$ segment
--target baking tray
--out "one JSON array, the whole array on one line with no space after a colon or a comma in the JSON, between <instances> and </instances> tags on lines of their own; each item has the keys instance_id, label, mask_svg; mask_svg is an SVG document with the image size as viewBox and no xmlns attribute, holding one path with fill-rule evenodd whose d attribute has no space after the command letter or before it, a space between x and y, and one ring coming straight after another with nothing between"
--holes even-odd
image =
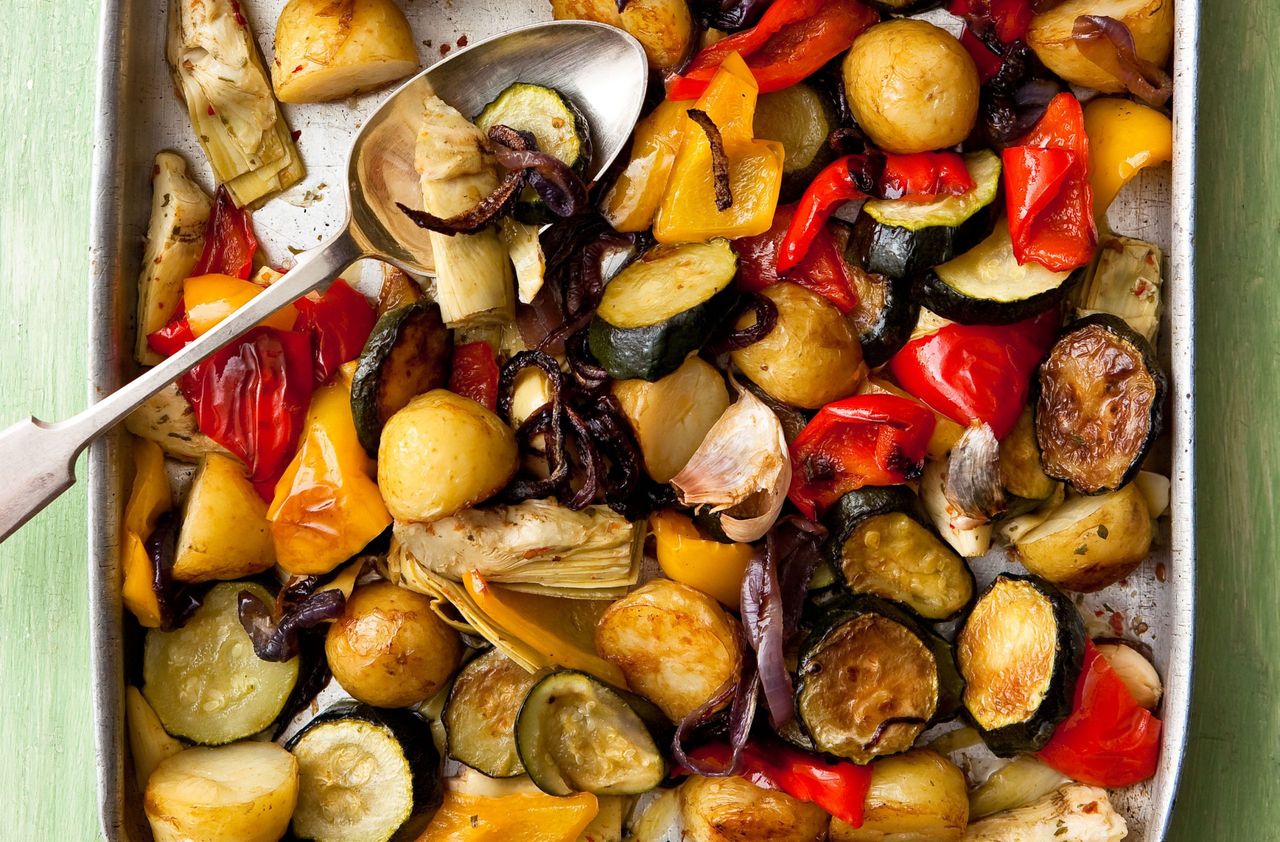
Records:
<instances>
[{"instance_id":1,"label":"baking tray","mask_svg":"<svg viewBox=\"0 0 1280 842\"><path fill-rule=\"evenodd\" d=\"M1193 433L1194 304L1193 285L1195 134L1199 9L1195 0L1179 0L1175 40L1175 159L1172 167L1146 172L1120 196L1110 215L1114 230L1156 242L1166 250L1166 304L1160 352L1171 374L1170 428L1154 464L1172 477L1172 513L1162 523L1154 556L1122 587L1083 601L1086 617L1106 619L1113 609L1123 616L1126 634L1150 645L1167 690L1163 704L1164 740L1159 773L1154 780L1113 797L1130 822L1132 842L1156 842L1166 835L1183 758L1191 693L1195 550ZM186 113L173 91L164 60L166 4L163 0L102 0L91 201L90 298L90 400L98 401L137 373L131 358L135 285L149 209L151 159L158 150L172 147L183 154L207 188L213 186L208 166L193 137ZM118 432L95 443L88 456L90 603L98 796L103 833L109 841L150 839L125 747L122 697L126 676L137 681L139 643L136 629L123 623L117 538L128 479L127 448ZM256 232L273 264L290 263L292 253L323 240L340 219L346 148L364 119L385 96L383 92L325 106L284 107L307 165L307 179L255 213ZM424 66L467 44L551 15L548 0L415 0L402 4L414 28ZM242 0L265 55L271 56L270 36L284 0ZM980 578L993 576L994 560L977 565Z\"/></svg>"}]
</instances>

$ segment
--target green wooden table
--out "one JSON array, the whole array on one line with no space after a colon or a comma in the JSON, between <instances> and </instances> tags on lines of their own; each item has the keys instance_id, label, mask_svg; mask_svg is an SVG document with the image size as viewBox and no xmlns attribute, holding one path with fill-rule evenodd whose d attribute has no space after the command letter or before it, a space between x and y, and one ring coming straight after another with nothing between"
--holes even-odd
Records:
<instances>
[{"instance_id":1,"label":"green wooden table","mask_svg":"<svg viewBox=\"0 0 1280 842\"><path fill-rule=\"evenodd\" d=\"M1280 102L1274 92L1280 84L1280 4L1270 0L1215 0L1204 10L1199 177L1198 354L1200 576L1195 713L1173 840L1184 842L1280 840L1280 576L1276 506L1280 491L1280 291ZM31 413L52 420L79 410L86 400L87 242L97 4L83 0L5 0L4 36L0 37L0 423ZM0 792L10 793L5 838L20 842L67 842L97 837L87 619L85 495L77 487L0 549Z\"/></svg>"}]
</instances>

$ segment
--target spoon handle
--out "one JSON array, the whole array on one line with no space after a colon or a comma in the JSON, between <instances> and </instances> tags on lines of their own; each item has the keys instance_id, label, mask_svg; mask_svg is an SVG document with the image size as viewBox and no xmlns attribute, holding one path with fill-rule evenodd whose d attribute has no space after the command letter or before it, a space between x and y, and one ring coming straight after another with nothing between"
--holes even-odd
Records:
<instances>
[{"instance_id":1,"label":"spoon handle","mask_svg":"<svg viewBox=\"0 0 1280 842\"><path fill-rule=\"evenodd\" d=\"M74 483L74 464L81 451L93 440L120 422L142 403L180 377L185 372L261 322L265 318L309 292L331 283L354 261L365 255L346 230L300 257L292 270L207 332L170 357L94 405L65 421L49 424L33 418L17 423L0 433L0 463L6 466L4 482L0 485L0 542L7 538Z\"/></svg>"}]
</instances>

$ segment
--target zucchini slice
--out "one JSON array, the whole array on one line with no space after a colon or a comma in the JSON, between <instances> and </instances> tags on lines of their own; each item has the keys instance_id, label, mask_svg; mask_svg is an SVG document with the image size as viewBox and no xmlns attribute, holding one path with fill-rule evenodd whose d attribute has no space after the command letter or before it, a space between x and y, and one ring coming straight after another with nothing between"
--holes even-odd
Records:
<instances>
[{"instance_id":1,"label":"zucchini slice","mask_svg":"<svg viewBox=\"0 0 1280 842\"><path fill-rule=\"evenodd\" d=\"M530 691L520 711L516 726L516 741L524 767L535 784L550 795L565 796L579 791L602 795L628 795L646 792L660 785L666 774L666 764L645 720L633 706L643 704L639 698L628 699L591 676L575 671L560 671L542 678ZM652 722L661 715L645 711Z\"/></svg>"},{"instance_id":2,"label":"zucchini slice","mask_svg":"<svg viewBox=\"0 0 1280 842\"><path fill-rule=\"evenodd\" d=\"M919 317L919 305L910 297L910 284L903 278L897 278L861 270L854 262L849 265L859 303L848 317L858 333L864 361L869 368L876 368L885 363L908 342Z\"/></svg>"},{"instance_id":3,"label":"zucchini slice","mask_svg":"<svg viewBox=\"0 0 1280 842\"><path fill-rule=\"evenodd\" d=\"M699 350L730 310L737 297L732 285L737 269L737 257L727 240L717 238L706 243L656 246L626 267L607 285L589 331L589 349L614 380L641 379L653 382L679 368L689 354Z\"/></svg>"},{"instance_id":4,"label":"zucchini slice","mask_svg":"<svg viewBox=\"0 0 1280 842\"><path fill-rule=\"evenodd\" d=\"M970 603L976 590L973 574L964 560L933 531L914 494L903 487L877 488L869 487L849 492L840 499L827 518L830 535L825 549L829 562L851 592L882 597L905 605L922 617L936 621L953 617Z\"/></svg>"},{"instance_id":5,"label":"zucchini slice","mask_svg":"<svg viewBox=\"0 0 1280 842\"><path fill-rule=\"evenodd\" d=\"M298 658L280 663L259 660L240 622L238 612L238 593L248 591L270 606L275 598L261 585L244 582L224 582L213 587L184 627L172 631L148 630L143 655L144 695L169 733L205 745L220 745L257 734L270 726L284 708L298 677Z\"/></svg>"},{"instance_id":6,"label":"zucchini slice","mask_svg":"<svg viewBox=\"0 0 1280 842\"><path fill-rule=\"evenodd\" d=\"M964 248L956 245L957 235L962 229L958 227L934 226L915 230L883 224L877 221L863 210L857 217L853 226L850 247L857 259L856 263L862 266L866 271L894 278L909 278L951 259Z\"/></svg>"},{"instance_id":7,"label":"zucchini slice","mask_svg":"<svg viewBox=\"0 0 1280 842\"><path fill-rule=\"evenodd\" d=\"M295 836L320 842L387 842L404 826L427 818L429 811L440 803L441 793L437 769L439 760L427 722L409 710L382 710L358 703L340 703L316 717L286 745L299 763L300 787L292 827Z\"/></svg>"},{"instance_id":8,"label":"zucchini slice","mask_svg":"<svg viewBox=\"0 0 1280 842\"><path fill-rule=\"evenodd\" d=\"M945 196L934 201L925 203L908 200L872 200L864 203L862 210L875 221L885 225L914 231L934 227L956 228L977 215L979 211L993 205L999 190L1002 170L999 157L991 150L982 150L966 156L966 167L975 186L960 196Z\"/></svg>"},{"instance_id":9,"label":"zucchini slice","mask_svg":"<svg viewBox=\"0 0 1280 842\"><path fill-rule=\"evenodd\" d=\"M781 143L785 152L780 202L786 203L798 199L819 172L835 158L835 152L827 142L828 135L839 125L839 116L832 102L815 88L805 83L799 83L778 91L760 95L754 117L754 137Z\"/></svg>"},{"instance_id":10,"label":"zucchini slice","mask_svg":"<svg viewBox=\"0 0 1280 842\"><path fill-rule=\"evenodd\" d=\"M445 326L438 306L430 301L421 300L384 313L376 323L361 354L352 383L351 399L353 418L360 443L371 456L376 456L383 427L388 419L416 396L447 384L452 354L452 333Z\"/></svg>"},{"instance_id":11,"label":"zucchini slice","mask_svg":"<svg viewBox=\"0 0 1280 842\"><path fill-rule=\"evenodd\" d=\"M529 691L538 678L495 649L472 660L455 678L444 709L442 721L446 730L449 756L491 778L509 778L525 773L514 742L516 719Z\"/></svg>"},{"instance_id":12,"label":"zucchini slice","mask_svg":"<svg viewBox=\"0 0 1280 842\"><path fill-rule=\"evenodd\" d=\"M956 638L958 666L965 682L964 707L990 749L999 756L1038 751L1047 743L1057 725L1071 712L1075 685L1081 669L1086 638L1082 620L1072 603L1051 585L1038 577L1000 574L978 599Z\"/></svg>"},{"instance_id":13,"label":"zucchini slice","mask_svg":"<svg viewBox=\"0 0 1280 842\"><path fill-rule=\"evenodd\" d=\"M1167 382L1149 342L1118 317L1098 313L1073 323L1059 338L1040 367L1038 378L1039 393L1035 406L1035 431L1047 475L1067 482L1082 494L1097 494L1118 489L1134 477L1161 428L1161 416Z\"/></svg>"},{"instance_id":14,"label":"zucchini slice","mask_svg":"<svg viewBox=\"0 0 1280 842\"><path fill-rule=\"evenodd\" d=\"M990 236L968 251L917 277L914 288L915 294L922 305L942 317L966 324L1009 324L1032 317L1058 304L1082 272L1056 272L1032 261L1020 265L1014 255L1007 220L1001 219Z\"/></svg>"},{"instance_id":15,"label":"zucchini slice","mask_svg":"<svg viewBox=\"0 0 1280 842\"><path fill-rule=\"evenodd\" d=\"M509 86L484 108L474 120L475 125L485 134L495 125L505 125L516 130L530 132L534 137L540 151L552 155L583 176L587 175L592 155L592 144L588 124L580 110L560 92L552 88L526 83L516 83ZM515 214L520 221L536 225L549 223L555 219L532 188L526 188L517 203Z\"/></svg>"}]
</instances>

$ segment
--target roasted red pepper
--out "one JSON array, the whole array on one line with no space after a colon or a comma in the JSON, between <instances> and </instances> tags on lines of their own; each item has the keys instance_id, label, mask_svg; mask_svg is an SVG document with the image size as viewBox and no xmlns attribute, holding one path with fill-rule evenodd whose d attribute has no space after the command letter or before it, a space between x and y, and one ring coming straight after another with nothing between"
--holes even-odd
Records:
<instances>
[{"instance_id":1,"label":"roasted red pepper","mask_svg":"<svg viewBox=\"0 0 1280 842\"><path fill-rule=\"evenodd\" d=\"M1032 376L1053 341L1059 325L1060 315L1055 309L1028 320L1005 326L948 324L936 332L912 340L889 361L888 369L901 387L940 413L963 425L979 422L988 423L998 440L1011 432L1025 406Z\"/></svg>"},{"instance_id":2,"label":"roasted red pepper","mask_svg":"<svg viewBox=\"0 0 1280 842\"><path fill-rule=\"evenodd\" d=\"M870 788L872 773L870 766L860 766L848 761L828 759L781 743L762 744L752 742L741 750L738 774L759 787L783 792L799 800L813 803L852 827L857 828L862 825L867 794ZM731 763L732 752L728 744L714 743L696 748L690 756L697 760L718 763L726 767Z\"/></svg>"},{"instance_id":3,"label":"roasted red pepper","mask_svg":"<svg viewBox=\"0 0 1280 842\"><path fill-rule=\"evenodd\" d=\"M973 59L978 70L980 81L985 84L995 77L999 72L1004 62L1003 57L995 52L967 26L962 33L959 40Z\"/></svg>"},{"instance_id":4,"label":"roasted red pepper","mask_svg":"<svg viewBox=\"0 0 1280 842\"><path fill-rule=\"evenodd\" d=\"M870 197L927 201L942 195L960 195L974 187L962 156L951 152L932 152L904 155L871 153L843 156L821 171L801 198L778 252L777 268L785 274L800 264L834 212L846 202Z\"/></svg>"},{"instance_id":5,"label":"roasted red pepper","mask_svg":"<svg viewBox=\"0 0 1280 842\"><path fill-rule=\"evenodd\" d=\"M719 41L703 50L693 59L685 73L673 79L667 91L670 100L691 100L701 96L723 60L736 51L744 58L759 86L760 94L775 91L791 86L816 72L829 61L848 49L859 34L879 19L876 13L856 0L775 0L756 26Z\"/></svg>"},{"instance_id":6,"label":"roasted red pepper","mask_svg":"<svg viewBox=\"0 0 1280 842\"><path fill-rule=\"evenodd\" d=\"M252 226L251 217L248 212L236 206L225 186L219 186L211 213L206 226L203 253L189 276L194 277L209 274L225 274L247 281L253 273L253 261L258 245Z\"/></svg>"},{"instance_id":7,"label":"roasted red pepper","mask_svg":"<svg viewBox=\"0 0 1280 842\"><path fill-rule=\"evenodd\" d=\"M778 250L795 213L795 205L784 205L777 208L771 228L765 234L735 240L732 245L739 258L738 285L746 291L757 292L781 280L792 281L825 298L846 315L857 307L858 300L850 270L843 256L842 238L832 224L826 225L815 237L805 257L798 266L783 275L778 272L776 263Z\"/></svg>"},{"instance_id":8,"label":"roasted red pepper","mask_svg":"<svg viewBox=\"0 0 1280 842\"><path fill-rule=\"evenodd\" d=\"M294 303L301 315L295 328L311 337L314 355L314 374L316 385L327 382L341 365L359 356L376 322L376 311L362 295L354 290L344 280L340 279L333 283L325 293L317 298L305 297Z\"/></svg>"},{"instance_id":9,"label":"roasted red pepper","mask_svg":"<svg viewBox=\"0 0 1280 842\"><path fill-rule=\"evenodd\" d=\"M261 495L270 501L276 484L295 452L313 389L311 339L305 334L258 326L189 371L180 381L181 389L194 408L199 430L241 459L249 469L250 478Z\"/></svg>"},{"instance_id":10,"label":"roasted red pepper","mask_svg":"<svg viewBox=\"0 0 1280 842\"><path fill-rule=\"evenodd\" d=\"M186 316L183 304L179 302L175 318L163 327L147 335L147 341L150 348L156 352L166 357L173 355L195 339L195 335Z\"/></svg>"},{"instance_id":11,"label":"roasted red pepper","mask_svg":"<svg viewBox=\"0 0 1280 842\"><path fill-rule=\"evenodd\" d=\"M1137 703L1123 681L1091 641L1086 641L1086 650L1082 672L1076 686L1072 713L1058 726L1049 742L1039 753L1039 758L1052 768L1082 783L1108 788L1129 786L1151 778L1156 772L1160 748L1162 722Z\"/></svg>"},{"instance_id":12,"label":"roasted red pepper","mask_svg":"<svg viewBox=\"0 0 1280 842\"><path fill-rule=\"evenodd\" d=\"M1092 191L1088 176L1089 148L1082 107L1071 93L1061 93L1052 100L1040 122L1020 143L1005 150L1002 155L1008 220L1015 255L1020 263L1034 261L1054 271L1069 271L1089 264L1096 250L1097 232L1092 209Z\"/></svg>"},{"instance_id":13,"label":"roasted red pepper","mask_svg":"<svg viewBox=\"0 0 1280 842\"><path fill-rule=\"evenodd\" d=\"M499 377L500 373L493 350L487 342L479 341L459 345L454 348L452 368L448 388L455 393L471 399L491 410L496 408Z\"/></svg>"},{"instance_id":14,"label":"roasted red pepper","mask_svg":"<svg viewBox=\"0 0 1280 842\"><path fill-rule=\"evenodd\" d=\"M972 24L976 22L990 26L1000 41L1006 44L1019 40L1025 39L1033 19L1034 12L1032 0L952 0L948 10L953 14L965 18Z\"/></svg>"},{"instance_id":15,"label":"roasted red pepper","mask_svg":"<svg viewBox=\"0 0 1280 842\"><path fill-rule=\"evenodd\" d=\"M914 401L889 394L856 395L824 406L791 445L792 477L788 497L809 520L817 520L825 510L847 492L866 486L897 485L920 477L929 441L936 423L934 412Z\"/></svg>"}]
</instances>

